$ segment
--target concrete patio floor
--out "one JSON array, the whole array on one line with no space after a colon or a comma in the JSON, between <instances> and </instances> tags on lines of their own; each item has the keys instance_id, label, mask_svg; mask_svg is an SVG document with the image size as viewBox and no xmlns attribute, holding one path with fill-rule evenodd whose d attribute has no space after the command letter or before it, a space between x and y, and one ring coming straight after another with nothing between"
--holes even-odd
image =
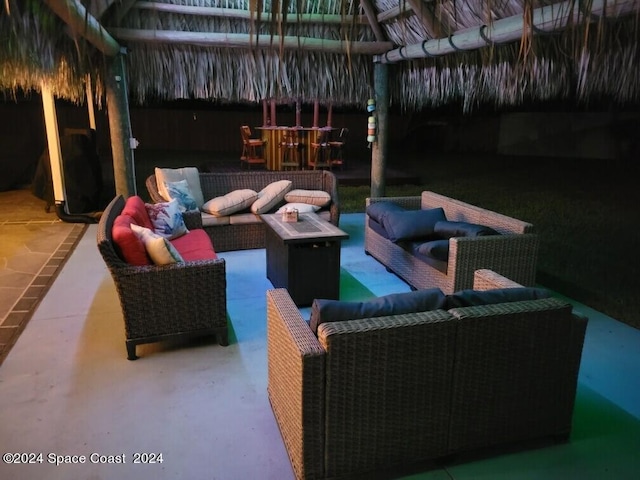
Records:
<instances>
[{"instance_id":1,"label":"concrete patio floor","mask_svg":"<svg viewBox=\"0 0 640 480\"><path fill-rule=\"evenodd\" d=\"M96 248L96 225L90 225L0 368L0 443L3 453L44 453L42 464L0 464L0 478L43 479L95 478L114 479L259 479L288 480L294 476L267 398L266 387L266 290L272 287L265 274L265 249L221 253L227 264L228 313L237 341L223 348L209 338L181 345L149 345L139 347L140 359L133 362L126 360L123 323L114 284ZM488 479L635 479L640 468L637 452L640 445L638 437L613 451L605 446L615 437L590 425L574 423L574 435L568 444L445 466L409 476L398 475L394 478L445 480ZM590 317L579 380L579 393L608 403L635 433L640 419L640 331L576 303L575 308ZM351 235L342 248L342 267L376 295L409 290L408 286L363 252L363 214L344 214L339 225ZM57 456L94 454L106 461L112 456L125 455L125 464L84 463L56 466L49 462ZM135 453L162 453L163 464L133 464Z\"/></svg>"}]
</instances>

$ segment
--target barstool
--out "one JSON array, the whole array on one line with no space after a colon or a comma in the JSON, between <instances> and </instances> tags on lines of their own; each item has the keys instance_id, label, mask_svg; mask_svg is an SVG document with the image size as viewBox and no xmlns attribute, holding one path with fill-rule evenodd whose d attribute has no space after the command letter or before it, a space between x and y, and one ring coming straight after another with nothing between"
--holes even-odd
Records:
<instances>
[{"instance_id":1,"label":"barstool","mask_svg":"<svg viewBox=\"0 0 640 480\"><path fill-rule=\"evenodd\" d=\"M250 127L247 125L242 125L240 128L243 145L242 153L240 158L241 162L241 168L244 163L248 164L246 168L250 169L252 165L262 165L266 164L264 156L264 148L266 142L261 139L255 138L251 138L252 133Z\"/></svg>"},{"instance_id":2,"label":"barstool","mask_svg":"<svg viewBox=\"0 0 640 480\"><path fill-rule=\"evenodd\" d=\"M313 167L314 170L320 168L327 168L331 169L332 165L330 155L331 146L329 140L331 130L327 128L328 129L320 129L317 140L318 141L310 143L313 150L313 154L309 160L309 166Z\"/></svg>"},{"instance_id":3,"label":"barstool","mask_svg":"<svg viewBox=\"0 0 640 480\"><path fill-rule=\"evenodd\" d=\"M281 150L281 170L288 170L290 169L297 170L301 169L301 145L298 139L298 131L295 129L287 129L279 145Z\"/></svg>"},{"instance_id":4,"label":"barstool","mask_svg":"<svg viewBox=\"0 0 640 480\"><path fill-rule=\"evenodd\" d=\"M335 166L343 168L345 164L345 158L344 154L349 132L348 128L342 128L339 135L338 139L334 141L330 141L329 144L331 148L331 157L330 161L332 167Z\"/></svg>"}]
</instances>

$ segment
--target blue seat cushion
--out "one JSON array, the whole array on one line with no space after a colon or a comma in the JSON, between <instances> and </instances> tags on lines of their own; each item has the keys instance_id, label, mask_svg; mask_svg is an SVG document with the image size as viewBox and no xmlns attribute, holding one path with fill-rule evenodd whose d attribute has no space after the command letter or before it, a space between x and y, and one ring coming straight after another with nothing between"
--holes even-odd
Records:
<instances>
[{"instance_id":1,"label":"blue seat cushion","mask_svg":"<svg viewBox=\"0 0 640 480\"><path fill-rule=\"evenodd\" d=\"M313 332L317 334L317 328L322 323L384 316L444 309L447 296L438 288L419 290L410 292L391 294L360 302L356 302L322 299L315 299L312 305L310 319L310 326Z\"/></svg>"}]
</instances>

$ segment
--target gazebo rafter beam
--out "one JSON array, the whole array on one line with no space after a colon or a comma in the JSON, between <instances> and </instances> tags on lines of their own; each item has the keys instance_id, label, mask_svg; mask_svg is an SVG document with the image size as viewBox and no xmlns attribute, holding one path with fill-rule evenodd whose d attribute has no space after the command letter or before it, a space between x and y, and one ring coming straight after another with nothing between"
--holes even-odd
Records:
<instances>
[{"instance_id":1,"label":"gazebo rafter beam","mask_svg":"<svg viewBox=\"0 0 640 480\"><path fill-rule=\"evenodd\" d=\"M364 11L369 24L373 31L375 36L378 41L386 41L387 38L376 16L375 10L370 0L360 0L360 3Z\"/></svg>"},{"instance_id":2,"label":"gazebo rafter beam","mask_svg":"<svg viewBox=\"0 0 640 480\"><path fill-rule=\"evenodd\" d=\"M523 14L497 20L488 25L482 25L457 32L448 37L426 40L420 43L401 47L387 52L375 60L383 63L394 63L399 61L445 55L462 51L471 51L494 44L513 42L520 39L526 27ZM636 0L617 0L613 3L609 0L593 0L589 11L584 13L583 0L571 0L534 9L531 24L535 34L556 32L562 30L571 24L575 25L583 21L586 15L592 22L601 17L610 18L620 17L640 11L640 2Z\"/></svg>"},{"instance_id":3,"label":"gazebo rafter beam","mask_svg":"<svg viewBox=\"0 0 640 480\"><path fill-rule=\"evenodd\" d=\"M184 44L205 47L279 49L281 46L286 49L327 52L325 53L337 53L366 54L377 55L383 53L393 47L393 42L373 42L332 40L306 37L260 35L224 33L146 30L113 28L109 31L122 42L139 42L161 44Z\"/></svg>"},{"instance_id":4,"label":"gazebo rafter beam","mask_svg":"<svg viewBox=\"0 0 640 480\"><path fill-rule=\"evenodd\" d=\"M44 2L52 11L66 23L73 32L78 34L85 39L103 53L109 56L117 56L120 52L120 46L116 41L102 26L95 17L89 14L83 5L77 0L44 0Z\"/></svg>"},{"instance_id":5,"label":"gazebo rafter beam","mask_svg":"<svg viewBox=\"0 0 640 480\"><path fill-rule=\"evenodd\" d=\"M406 0L409 5L422 24L427 30L429 32L437 32L438 35L442 34L443 29L441 24L432 12L427 6L423 0Z\"/></svg>"},{"instance_id":6,"label":"gazebo rafter beam","mask_svg":"<svg viewBox=\"0 0 640 480\"><path fill-rule=\"evenodd\" d=\"M192 6L167 4L150 1L138 1L133 4L132 8L146 10L176 14L243 19L250 20L256 20L256 13L249 10L243 10L227 8ZM315 23L338 24L358 24L365 25L369 23L366 17L362 15L352 16L346 16L330 14L289 14L287 17L287 23ZM270 13L262 12L260 15L261 22L282 21L283 15L278 15L273 17Z\"/></svg>"}]
</instances>

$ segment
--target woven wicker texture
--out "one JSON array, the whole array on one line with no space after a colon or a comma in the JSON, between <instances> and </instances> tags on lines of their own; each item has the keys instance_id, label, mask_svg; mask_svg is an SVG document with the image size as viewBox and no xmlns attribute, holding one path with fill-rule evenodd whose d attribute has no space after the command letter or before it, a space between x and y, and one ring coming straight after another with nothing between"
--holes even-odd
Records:
<instances>
[{"instance_id":1,"label":"woven wicker texture","mask_svg":"<svg viewBox=\"0 0 640 480\"><path fill-rule=\"evenodd\" d=\"M571 312L571 304L554 298L375 318L321 324L316 339L285 289L267 291L268 390L270 401L297 479L357 478L395 468L401 470L455 453L547 437L567 439L570 432L578 375L587 319ZM475 289L517 287L521 285L489 270L477 272Z\"/></svg>"},{"instance_id":2,"label":"woven wicker texture","mask_svg":"<svg viewBox=\"0 0 640 480\"><path fill-rule=\"evenodd\" d=\"M97 246L112 276L121 304L125 326L127 351L130 359L136 358L135 345L155 342L172 338L215 334L219 344L224 345L228 344L226 298L226 276L224 259L179 263L162 266L131 266L122 260L116 250L111 235L113 222L124 207L125 199L119 195L114 198L104 211L98 225Z\"/></svg>"},{"instance_id":3,"label":"woven wicker texture","mask_svg":"<svg viewBox=\"0 0 640 480\"><path fill-rule=\"evenodd\" d=\"M579 367L586 325L586 319L571 314L571 306L562 300L549 299L455 309L450 312L460 319L457 341L450 436L450 450L456 452L550 436L567 437L570 433Z\"/></svg>"},{"instance_id":4,"label":"woven wicker texture","mask_svg":"<svg viewBox=\"0 0 640 480\"><path fill-rule=\"evenodd\" d=\"M281 180L292 180L292 189L323 190L330 194L332 201L328 208L330 213L330 222L338 227L340 213L338 196L337 179L330 171L256 171L254 172L242 172L200 173L201 188L206 201L212 198L224 195L234 190L243 189L251 189L259 192L270 183ZM214 245L215 250L219 252L234 250L265 248L265 231L263 223L230 225L205 227ZM157 203L165 201L158 191L155 175L151 175L146 180L145 184L152 201ZM202 228L202 223L200 217L191 215L190 221L185 220L189 228Z\"/></svg>"},{"instance_id":5,"label":"woven wicker texture","mask_svg":"<svg viewBox=\"0 0 640 480\"><path fill-rule=\"evenodd\" d=\"M267 333L268 355L268 395L295 472L298 478L322 478L324 455L325 353L285 289L267 290Z\"/></svg>"},{"instance_id":6,"label":"woven wicker texture","mask_svg":"<svg viewBox=\"0 0 640 480\"><path fill-rule=\"evenodd\" d=\"M456 328L454 319L445 311L419 313L322 324L318 333L319 341L327 350L325 474L330 477L375 471L438 458L446 453L446 438L448 428Z\"/></svg>"},{"instance_id":7,"label":"woven wicker texture","mask_svg":"<svg viewBox=\"0 0 640 480\"><path fill-rule=\"evenodd\" d=\"M490 269L503 275L522 285L530 286L534 285L539 247L539 237L534 232L531 224L471 205L431 192L423 192L421 196L368 198L366 204L382 201L391 201L400 205L407 209L422 209L442 207L449 221L462 221L484 225L496 229L502 235L451 238L449 242L449 258L446 272L442 272L419 259L407 250L383 237L369 227L369 217L365 215L365 251L383 264L389 269L415 288L420 289L439 287L446 293L472 288L474 272L479 269Z\"/></svg>"},{"instance_id":8,"label":"woven wicker texture","mask_svg":"<svg viewBox=\"0 0 640 480\"><path fill-rule=\"evenodd\" d=\"M325 324L320 327L319 339L315 337L284 289L267 291L267 314L269 382L268 387L269 397L297 478L328 478L362 473L442 456L446 451L446 438L448 426L455 324L450 314L440 311Z\"/></svg>"}]
</instances>

